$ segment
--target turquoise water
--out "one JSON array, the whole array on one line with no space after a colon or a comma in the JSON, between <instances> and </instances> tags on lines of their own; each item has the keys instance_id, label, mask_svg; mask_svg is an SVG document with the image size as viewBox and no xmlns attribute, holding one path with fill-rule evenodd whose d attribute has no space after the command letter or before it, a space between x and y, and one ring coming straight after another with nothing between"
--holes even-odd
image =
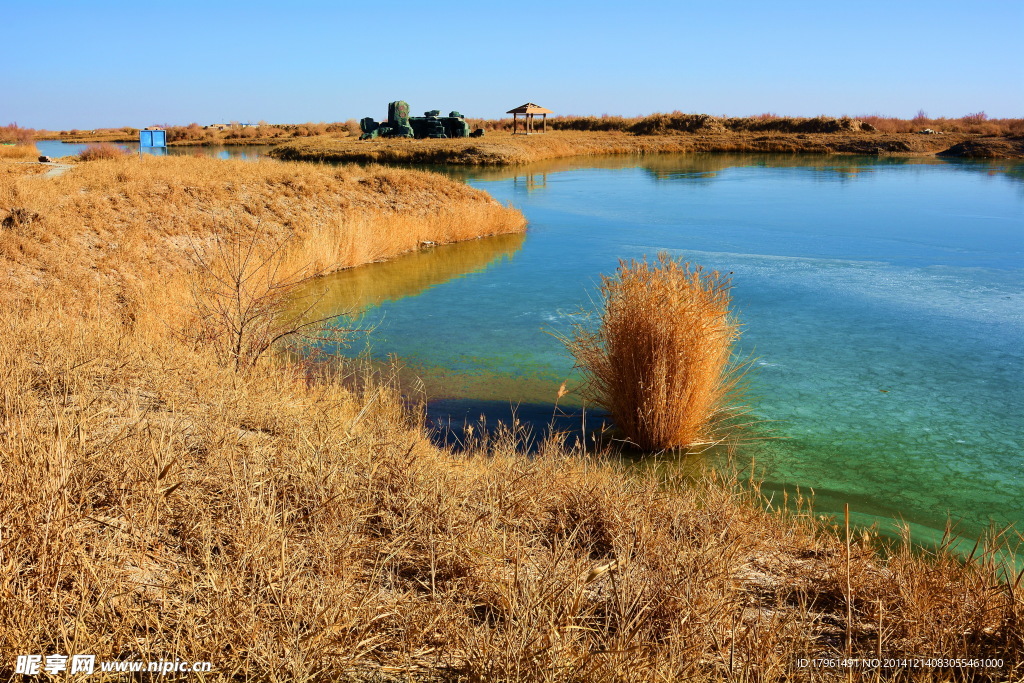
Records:
<instances>
[{"instance_id":1,"label":"turquoise water","mask_svg":"<svg viewBox=\"0 0 1024 683\"><path fill-rule=\"evenodd\" d=\"M743 457L754 457L769 490L814 489L819 512L836 513L848 502L855 520L891 530L893 517L908 520L919 538L933 535L951 516L963 536L974 537L991 523L1024 525L1024 381L1024 167L1012 164L792 156L667 156L562 161L511 170L460 172L464 180L521 209L531 222L524 241L496 248L493 257L478 249L462 271L450 264L442 276L374 300L364 320L375 356L395 354L424 379L434 421L508 418L512 413L541 427L551 420L558 385L573 378L572 361L549 332L567 330L570 313L590 306L600 275L614 272L619 259L652 257L661 250L734 275L734 301L745 327L739 352L757 357L751 405L776 438L744 449ZM347 279L372 277L374 265L319 282L342 289ZM417 258L445 258L445 246ZM569 395L559 403L570 410L580 404Z\"/></svg>"}]
</instances>

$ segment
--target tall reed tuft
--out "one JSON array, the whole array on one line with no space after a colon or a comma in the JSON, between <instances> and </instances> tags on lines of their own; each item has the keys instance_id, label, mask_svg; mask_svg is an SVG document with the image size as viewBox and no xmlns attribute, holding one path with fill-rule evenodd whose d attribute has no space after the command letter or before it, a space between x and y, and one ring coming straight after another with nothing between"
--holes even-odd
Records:
<instances>
[{"instance_id":1,"label":"tall reed tuft","mask_svg":"<svg viewBox=\"0 0 1024 683\"><path fill-rule=\"evenodd\" d=\"M645 450L660 450L710 444L722 440L723 419L736 409L730 405L744 368L731 362L731 346L739 338L739 325L731 311L731 280L717 271L707 272L700 266L675 260L662 252L655 263L622 260L615 277L603 276L601 288L602 308L597 330L577 323L570 338L562 338L587 380L583 391L588 398L609 411L615 423L632 443Z\"/></svg>"}]
</instances>

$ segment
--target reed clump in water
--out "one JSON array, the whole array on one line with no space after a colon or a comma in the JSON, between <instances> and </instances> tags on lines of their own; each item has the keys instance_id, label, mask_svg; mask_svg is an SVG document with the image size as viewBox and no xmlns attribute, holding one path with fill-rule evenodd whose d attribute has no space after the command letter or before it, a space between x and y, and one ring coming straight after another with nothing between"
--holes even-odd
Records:
<instances>
[{"instance_id":1,"label":"reed clump in water","mask_svg":"<svg viewBox=\"0 0 1024 683\"><path fill-rule=\"evenodd\" d=\"M730 279L718 272L675 260L662 252L655 263L622 261L615 277L602 278L600 324L596 330L577 325L572 338L563 339L588 380L585 391L589 398L609 411L615 423L636 446L651 451L688 447L720 441L722 420L730 413L730 398L735 392L743 367L730 364L732 343L739 337L739 325L731 311Z\"/></svg>"}]
</instances>

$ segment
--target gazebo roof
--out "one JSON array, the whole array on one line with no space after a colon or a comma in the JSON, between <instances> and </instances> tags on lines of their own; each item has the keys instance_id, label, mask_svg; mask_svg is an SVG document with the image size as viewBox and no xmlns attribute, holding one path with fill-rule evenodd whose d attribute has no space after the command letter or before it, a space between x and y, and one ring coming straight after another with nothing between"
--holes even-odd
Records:
<instances>
[{"instance_id":1,"label":"gazebo roof","mask_svg":"<svg viewBox=\"0 0 1024 683\"><path fill-rule=\"evenodd\" d=\"M506 112L513 114L543 114L554 113L554 112L533 103L527 103Z\"/></svg>"}]
</instances>

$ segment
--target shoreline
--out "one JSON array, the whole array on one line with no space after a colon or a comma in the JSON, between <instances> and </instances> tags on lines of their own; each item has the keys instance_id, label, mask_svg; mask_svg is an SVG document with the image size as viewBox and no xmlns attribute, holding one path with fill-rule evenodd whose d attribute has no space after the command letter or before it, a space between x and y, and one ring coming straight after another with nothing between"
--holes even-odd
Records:
<instances>
[{"instance_id":1,"label":"shoreline","mask_svg":"<svg viewBox=\"0 0 1024 683\"><path fill-rule=\"evenodd\" d=\"M379 139L362 141L353 136L324 135L293 138L283 142L280 137L256 137L215 140L179 140L168 143L168 147L191 147L274 146L269 155L280 160L330 162L440 164L475 166L513 165L548 159L609 154L703 153L772 153L915 157L941 156L978 159L1024 159L1024 136L960 133L892 133L862 131L823 133L757 132L682 132L645 135L612 131L581 131L555 130L530 136L513 136L505 130L488 131L484 137L446 140ZM75 144L136 143L138 137L84 136L38 137L38 141L54 141Z\"/></svg>"},{"instance_id":2,"label":"shoreline","mask_svg":"<svg viewBox=\"0 0 1024 683\"><path fill-rule=\"evenodd\" d=\"M168 147L214 147L237 146L275 146L281 144L281 138L268 137L270 138L244 138L217 140L179 140L168 143ZM133 137L117 136L112 137L88 136L63 136L41 137L35 138L32 142L61 142L69 144L101 144L105 143L116 144L120 143L131 144L138 144L139 139L137 135Z\"/></svg>"},{"instance_id":3,"label":"shoreline","mask_svg":"<svg viewBox=\"0 0 1024 683\"><path fill-rule=\"evenodd\" d=\"M474 166L515 165L556 158L613 154L702 153L769 153L863 155L906 157L944 156L965 158L1024 159L1024 137L993 137L959 133L933 135L871 132L828 133L686 133L660 135L640 135L612 132L552 131L531 136L513 135L503 132L489 133L481 138L442 140L381 139L368 141L322 136L285 143L269 151L269 156L283 160L333 162L439 164Z\"/></svg>"}]
</instances>

